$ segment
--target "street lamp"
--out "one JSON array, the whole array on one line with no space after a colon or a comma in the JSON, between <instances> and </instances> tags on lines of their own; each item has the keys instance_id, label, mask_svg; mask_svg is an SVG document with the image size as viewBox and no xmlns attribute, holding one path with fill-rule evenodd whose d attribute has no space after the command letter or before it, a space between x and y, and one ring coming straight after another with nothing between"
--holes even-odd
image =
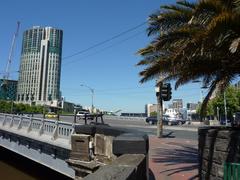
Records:
<instances>
[{"instance_id":1,"label":"street lamp","mask_svg":"<svg viewBox=\"0 0 240 180\"><path fill-rule=\"evenodd\" d=\"M93 107L94 109L93 101L94 93L94 89L86 85L82 84L79 85L82 86L86 87L91 91L92 99L92 109L91 110L93 114Z\"/></svg>"},{"instance_id":2,"label":"street lamp","mask_svg":"<svg viewBox=\"0 0 240 180\"><path fill-rule=\"evenodd\" d=\"M200 89L200 101L202 104L203 100L203 89L205 89L205 87L201 87L202 83L202 81L200 80L193 80L192 83L199 83Z\"/></svg>"},{"instance_id":3,"label":"street lamp","mask_svg":"<svg viewBox=\"0 0 240 180\"><path fill-rule=\"evenodd\" d=\"M225 125L227 126L228 125L227 118L227 106L226 99L225 90L223 96L224 94L224 105L225 119Z\"/></svg>"}]
</instances>

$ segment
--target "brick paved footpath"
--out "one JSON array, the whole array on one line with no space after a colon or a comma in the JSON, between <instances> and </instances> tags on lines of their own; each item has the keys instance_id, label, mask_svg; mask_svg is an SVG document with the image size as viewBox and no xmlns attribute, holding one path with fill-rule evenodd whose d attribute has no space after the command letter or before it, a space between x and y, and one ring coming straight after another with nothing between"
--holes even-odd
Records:
<instances>
[{"instance_id":1,"label":"brick paved footpath","mask_svg":"<svg viewBox=\"0 0 240 180\"><path fill-rule=\"evenodd\" d=\"M198 142L194 140L190 140L174 138L158 138L155 136L149 136L149 160L150 176L150 180L197 180L198 168Z\"/></svg>"}]
</instances>

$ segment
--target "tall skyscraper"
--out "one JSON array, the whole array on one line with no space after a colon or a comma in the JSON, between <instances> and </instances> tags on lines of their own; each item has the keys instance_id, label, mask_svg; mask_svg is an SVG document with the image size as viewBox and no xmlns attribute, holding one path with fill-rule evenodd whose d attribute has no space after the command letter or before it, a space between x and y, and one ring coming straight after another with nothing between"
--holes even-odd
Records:
<instances>
[{"instance_id":1,"label":"tall skyscraper","mask_svg":"<svg viewBox=\"0 0 240 180\"><path fill-rule=\"evenodd\" d=\"M34 26L33 28L25 31L23 35L21 58L19 77L17 92L17 101L25 103L30 103L34 102L37 104L44 104L48 102L60 99L60 79L61 67L62 49L62 45L63 31L61 30L50 27L44 27Z\"/></svg>"}]
</instances>

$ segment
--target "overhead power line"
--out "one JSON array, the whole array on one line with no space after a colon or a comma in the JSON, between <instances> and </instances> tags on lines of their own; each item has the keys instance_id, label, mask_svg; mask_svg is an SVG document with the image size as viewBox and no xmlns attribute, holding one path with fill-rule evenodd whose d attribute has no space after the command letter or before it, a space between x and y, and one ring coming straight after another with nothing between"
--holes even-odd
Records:
<instances>
[{"instance_id":1,"label":"overhead power line","mask_svg":"<svg viewBox=\"0 0 240 180\"><path fill-rule=\"evenodd\" d=\"M147 23L148 22L144 22L140 24L129 29L118 34L113 36L113 37L110 38L95 44L89 47L78 52L74 53L71 55L69 55L62 58L64 59L68 59L78 55L86 52L92 49L102 45L108 42L124 35L136 29L137 29Z\"/></svg>"},{"instance_id":2,"label":"overhead power line","mask_svg":"<svg viewBox=\"0 0 240 180\"><path fill-rule=\"evenodd\" d=\"M131 36L127 38L117 42L111 45L99 50L95 52L85 56L78 59L74 59L66 62L63 62L63 63L65 66L72 63L76 61L80 61L85 59L87 58L103 52L106 50L118 45L119 45L137 36L143 33L145 31L140 31L142 32L139 32L135 34L134 34Z\"/></svg>"}]
</instances>

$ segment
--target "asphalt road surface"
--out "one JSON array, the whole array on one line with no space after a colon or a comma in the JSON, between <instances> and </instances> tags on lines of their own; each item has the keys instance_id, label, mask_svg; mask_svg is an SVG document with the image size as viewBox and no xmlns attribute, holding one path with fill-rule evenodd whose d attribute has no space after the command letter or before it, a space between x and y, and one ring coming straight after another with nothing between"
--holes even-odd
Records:
<instances>
[{"instance_id":1,"label":"asphalt road surface","mask_svg":"<svg viewBox=\"0 0 240 180\"><path fill-rule=\"evenodd\" d=\"M122 118L122 117L118 119L117 117L112 118L110 117L105 117L103 116L104 123L114 127L123 128L130 130L132 132L136 132L151 135L156 135L157 133L157 126L155 125L150 125L146 123L145 123L144 119L137 120L135 119L131 119L125 118L127 119ZM175 138L173 137L185 139L196 140L198 139L197 131L197 127L192 127L184 125L180 126L179 125L171 126L167 126L167 125L163 127L163 136L171 138ZM60 116L60 120L63 121L73 123L75 117L71 116ZM77 117L76 123L80 124L84 124L84 120L82 119L78 119ZM44 117L41 115L33 115L36 117ZM89 123L93 121L89 120L86 122ZM100 118L97 122L101 122Z\"/></svg>"}]
</instances>

